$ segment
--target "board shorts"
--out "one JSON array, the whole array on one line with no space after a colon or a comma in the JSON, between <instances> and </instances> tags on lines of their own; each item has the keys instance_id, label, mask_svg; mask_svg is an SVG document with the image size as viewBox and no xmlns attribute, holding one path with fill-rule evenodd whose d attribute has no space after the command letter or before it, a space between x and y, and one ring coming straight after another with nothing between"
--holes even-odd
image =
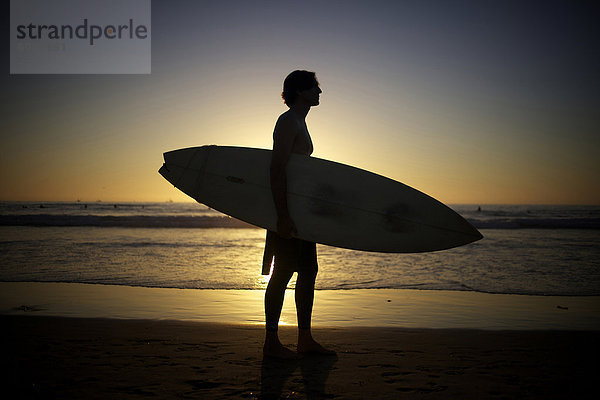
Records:
<instances>
[{"instance_id":1,"label":"board shorts","mask_svg":"<svg viewBox=\"0 0 600 400\"><path fill-rule=\"evenodd\" d=\"M318 269L316 250L316 243L294 238L287 239L272 231L267 231L262 270L262 275L269 275L273 263L273 268L282 269L293 272L310 272L316 274Z\"/></svg>"}]
</instances>

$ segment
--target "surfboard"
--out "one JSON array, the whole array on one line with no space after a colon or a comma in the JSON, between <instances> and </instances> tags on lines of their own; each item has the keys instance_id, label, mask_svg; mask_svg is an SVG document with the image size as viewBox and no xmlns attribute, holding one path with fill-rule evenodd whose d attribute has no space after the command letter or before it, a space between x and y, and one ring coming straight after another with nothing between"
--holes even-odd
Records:
<instances>
[{"instance_id":1,"label":"surfboard","mask_svg":"<svg viewBox=\"0 0 600 400\"><path fill-rule=\"evenodd\" d=\"M299 238L332 246L357 250L394 253L412 253L442 250L464 245L481 239L482 235L467 221L453 210L428 195L392 179L355 167L314 157L292 154L286 169L288 208L297 228ZM180 149L164 153L164 163L158 172L170 183L197 201L225 214L259 227L276 231L277 216L270 186L270 172L271 150L253 148L210 145Z\"/></svg>"}]
</instances>

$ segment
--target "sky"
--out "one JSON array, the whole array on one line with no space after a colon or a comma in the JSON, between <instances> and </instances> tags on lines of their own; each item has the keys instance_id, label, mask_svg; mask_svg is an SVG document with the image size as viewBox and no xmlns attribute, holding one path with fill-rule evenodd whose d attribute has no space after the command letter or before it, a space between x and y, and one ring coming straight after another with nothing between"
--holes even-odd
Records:
<instances>
[{"instance_id":1,"label":"sky","mask_svg":"<svg viewBox=\"0 0 600 400\"><path fill-rule=\"evenodd\" d=\"M3 25L0 126L0 200L57 201L191 201L158 174L163 152L179 148L209 144L271 148L274 122L287 109L280 97L284 77L296 68L315 71L322 87L321 104L311 110L306 120L315 146L314 156L353 165L398 180L447 203L496 204L600 204L600 111L600 45L599 8L586 1L263 1L201 1L165 0L152 2L152 72L148 75L9 75L9 1L3 2Z\"/></svg>"}]
</instances>

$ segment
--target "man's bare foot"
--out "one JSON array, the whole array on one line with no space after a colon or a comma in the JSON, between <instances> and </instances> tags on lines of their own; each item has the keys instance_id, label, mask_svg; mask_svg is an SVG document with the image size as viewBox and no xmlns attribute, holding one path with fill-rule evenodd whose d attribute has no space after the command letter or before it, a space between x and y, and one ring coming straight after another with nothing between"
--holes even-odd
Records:
<instances>
[{"instance_id":1,"label":"man's bare foot","mask_svg":"<svg viewBox=\"0 0 600 400\"><path fill-rule=\"evenodd\" d=\"M289 360L298 358L294 352L288 348L282 345L277 336L267 334L267 335L263 349L263 356Z\"/></svg>"},{"instance_id":2,"label":"man's bare foot","mask_svg":"<svg viewBox=\"0 0 600 400\"><path fill-rule=\"evenodd\" d=\"M332 350L324 348L323 346L314 340L308 330L299 330L297 350L298 354L308 354L325 355L332 356L336 355L336 352Z\"/></svg>"}]
</instances>

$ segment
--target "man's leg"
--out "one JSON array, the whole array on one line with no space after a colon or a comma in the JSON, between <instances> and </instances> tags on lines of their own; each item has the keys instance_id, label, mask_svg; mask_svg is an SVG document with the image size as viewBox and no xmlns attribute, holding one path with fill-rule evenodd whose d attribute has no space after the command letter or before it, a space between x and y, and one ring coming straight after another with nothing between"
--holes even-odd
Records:
<instances>
[{"instance_id":1,"label":"man's leg","mask_svg":"<svg viewBox=\"0 0 600 400\"><path fill-rule=\"evenodd\" d=\"M314 300L314 289L318 268L315 243L305 242L301 260L303 264L300 266L296 283L295 295L298 323L298 342L297 351L300 353L314 353L330 355L334 355L335 352L324 348L312 338L311 327L312 312Z\"/></svg>"},{"instance_id":2,"label":"man's leg","mask_svg":"<svg viewBox=\"0 0 600 400\"><path fill-rule=\"evenodd\" d=\"M293 352L282 345L278 337L278 325L284 299L286 287L293 273L281 268L274 267L274 269L265 293L265 309L266 331L265 343L263 349L263 353L268 356L283 358L294 358Z\"/></svg>"}]
</instances>

